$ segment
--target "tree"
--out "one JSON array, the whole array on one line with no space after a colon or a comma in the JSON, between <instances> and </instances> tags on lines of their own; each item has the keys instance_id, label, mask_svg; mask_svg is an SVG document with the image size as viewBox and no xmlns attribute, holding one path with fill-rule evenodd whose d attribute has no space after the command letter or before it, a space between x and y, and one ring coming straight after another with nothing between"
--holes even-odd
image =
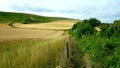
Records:
<instances>
[{"instance_id":1,"label":"tree","mask_svg":"<svg viewBox=\"0 0 120 68\"><path fill-rule=\"evenodd\" d=\"M86 18L85 20L75 23L77 24L74 24L72 29L71 29L69 33L71 33L71 35L72 35L77 39L78 39L84 35L87 35L94 34L94 27L100 25L102 23L100 21L95 18L91 18L87 20Z\"/></svg>"},{"instance_id":2,"label":"tree","mask_svg":"<svg viewBox=\"0 0 120 68\"><path fill-rule=\"evenodd\" d=\"M25 19L24 23L22 24L26 24L30 23L35 22L35 19L33 17Z\"/></svg>"},{"instance_id":3,"label":"tree","mask_svg":"<svg viewBox=\"0 0 120 68\"><path fill-rule=\"evenodd\" d=\"M76 39L77 39L83 36L83 35L87 35L95 33L94 32L94 28L90 25L91 24L85 21L81 21L83 22L79 22L74 25L72 29L72 32L71 32L74 36Z\"/></svg>"},{"instance_id":4,"label":"tree","mask_svg":"<svg viewBox=\"0 0 120 68\"><path fill-rule=\"evenodd\" d=\"M77 23L73 25L72 30L76 29L80 24L82 22L77 22Z\"/></svg>"},{"instance_id":5,"label":"tree","mask_svg":"<svg viewBox=\"0 0 120 68\"><path fill-rule=\"evenodd\" d=\"M99 26L101 23L98 19L94 18L90 18L88 21L91 25L92 27Z\"/></svg>"}]
</instances>

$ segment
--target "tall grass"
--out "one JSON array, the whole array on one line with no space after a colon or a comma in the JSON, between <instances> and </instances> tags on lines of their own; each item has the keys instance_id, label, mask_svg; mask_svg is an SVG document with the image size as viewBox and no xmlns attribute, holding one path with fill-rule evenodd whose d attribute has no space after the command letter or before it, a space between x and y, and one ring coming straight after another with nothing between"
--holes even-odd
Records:
<instances>
[{"instance_id":1,"label":"tall grass","mask_svg":"<svg viewBox=\"0 0 120 68\"><path fill-rule=\"evenodd\" d=\"M22 40L11 42L0 43L0 68L55 68L58 64L59 66L59 63L60 55L63 51L65 40L65 38L61 38L61 39L48 40L42 39L26 40Z\"/></svg>"}]
</instances>

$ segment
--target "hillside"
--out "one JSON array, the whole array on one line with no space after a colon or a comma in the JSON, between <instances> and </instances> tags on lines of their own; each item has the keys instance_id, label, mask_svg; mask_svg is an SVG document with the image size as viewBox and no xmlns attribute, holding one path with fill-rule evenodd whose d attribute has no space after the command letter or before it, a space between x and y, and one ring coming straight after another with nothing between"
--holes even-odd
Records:
<instances>
[{"instance_id":1,"label":"hillside","mask_svg":"<svg viewBox=\"0 0 120 68\"><path fill-rule=\"evenodd\" d=\"M30 22L34 23L33 22L35 23L48 22L59 20L65 20L69 18L54 17L38 16L39 15L30 14L22 13L8 12L0 12L0 23L7 23L14 22L27 23L25 22L29 23L27 22L32 23Z\"/></svg>"},{"instance_id":2,"label":"hillside","mask_svg":"<svg viewBox=\"0 0 120 68\"><path fill-rule=\"evenodd\" d=\"M77 21L75 20L65 20L66 18L47 17L37 16L32 15L28 14L29 15L24 14L14 13L2 13L2 16L0 13L0 19L2 20L0 24L0 68L36 68L56 68L61 62L60 60L62 56L64 50L66 39L67 41L68 36L67 32L62 30L70 29ZM31 16L35 19L40 20L38 21L44 22L44 20L49 23L39 23L39 22L35 24L22 24L18 22L24 22L27 17L30 18ZM14 21L14 24L11 25L11 22ZM10 27L12 26L18 27L16 28ZM27 22L30 23L36 23L34 22ZM48 21L52 21L53 22L48 22ZM27 20L30 21L32 20ZM9 22L9 26L8 24ZM56 21L57 20L59 21Z\"/></svg>"}]
</instances>

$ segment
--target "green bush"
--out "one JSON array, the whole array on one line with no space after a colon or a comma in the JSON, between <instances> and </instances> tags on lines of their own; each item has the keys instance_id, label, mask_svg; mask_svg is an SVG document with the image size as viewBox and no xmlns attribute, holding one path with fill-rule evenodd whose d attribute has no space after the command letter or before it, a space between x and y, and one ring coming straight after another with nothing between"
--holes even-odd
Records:
<instances>
[{"instance_id":1,"label":"green bush","mask_svg":"<svg viewBox=\"0 0 120 68\"><path fill-rule=\"evenodd\" d=\"M115 37L119 37L120 35L119 36L120 32L120 21L118 21L120 20L116 21L111 25L110 25L107 27L102 27L101 36L106 37L110 37L114 36Z\"/></svg>"},{"instance_id":2,"label":"green bush","mask_svg":"<svg viewBox=\"0 0 120 68\"><path fill-rule=\"evenodd\" d=\"M94 27L100 25L100 21L94 18L89 18L91 19L80 21L82 22L77 22L77 23L72 26L74 27L70 30L70 34L74 36L77 40L78 39L83 36L85 35L89 35L94 33ZM94 25L93 26L93 24L94 24Z\"/></svg>"},{"instance_id":3,"label":"green bush","mask_svg":"<svg viewBox=\"0 0 120 68\"><path fill-rule=\"evenodd\" d=\"M28 24L34 22L34 20L27 18L29 19L25 19L25 22L22 24Z\"/></svg>"},{"instance_id":4,"label":"green bush","mask_svg":"<svg viewBox=\"0 0 120 68\"><path fill-rule=\"evenodd\" d=\"M73 25L72 30L76 29L81 23L82 22L77 22L77 23Z\"/></svg>"},{"instance_id":5,"label":"green bush","mask_svg":"<svg viewBox=\"0 0 120 68\"><path fill-rule=\"evenodd\" d=\"M80 49L82 52L83 53L87 54L89 57L93 68L120 68L120 39L119 41L120 37L120 20L118 20L111 24L97 24L95 22L96 22L95 18L94 20L92 19L88 19L90 20L84 20L81 22L76 23L70 31L70 33L74 38L75 36L75 38L79 44ZM99 26L100 29L101 27L100 35L97 36L93 33L95 32L94 29L95 26ZM95 23L94 25L93 23L94 23Z\"/></svg>"},{"instance_id":6,"label":"green bush","mask_svg":"<svg viewBox=\"0 0 120 68\"><path fill-rule=\"evenodd\" d=\"M94 18L90 18L88 21L91 25L92 27L99 26L101 23L98 19Z\"/></svg>"}]
</instances>

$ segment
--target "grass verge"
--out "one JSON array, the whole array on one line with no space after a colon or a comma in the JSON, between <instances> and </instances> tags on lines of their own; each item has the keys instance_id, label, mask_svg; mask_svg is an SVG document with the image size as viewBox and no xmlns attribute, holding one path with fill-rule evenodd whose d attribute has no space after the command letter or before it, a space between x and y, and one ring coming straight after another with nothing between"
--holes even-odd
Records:
<instances>
[{"instance_id":1,"label":"grass verge","mask_svg":"<svg viewBox=\"0 0 120 68\"><path fill-rule=\"evenodd\" d=\"M29 40L22 40L11 42L4 42L0 43L0 68L55 68L58 64L59 66L59 61L60 55L62 52L64 47L65 39L66 38L60 38L62 39L52 40L39 39Z\"/></svg>"}]
</instances>

